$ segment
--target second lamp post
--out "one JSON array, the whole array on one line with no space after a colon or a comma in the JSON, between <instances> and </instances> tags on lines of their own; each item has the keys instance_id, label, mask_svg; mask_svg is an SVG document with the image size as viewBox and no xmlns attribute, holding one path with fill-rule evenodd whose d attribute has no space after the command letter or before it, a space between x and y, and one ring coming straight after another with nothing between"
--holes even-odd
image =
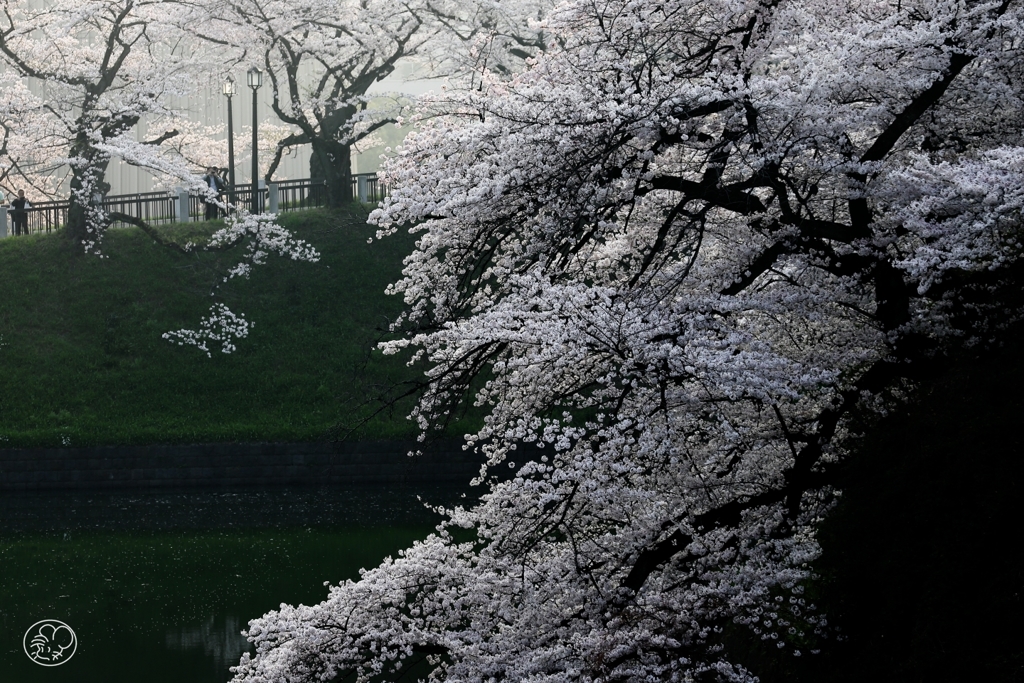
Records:
<instances>
[{"instance_id":1,"label":"second lamp post","mask_svg":"<svg viewBox=\"0 0 1024 683\"><path fill-rule=\"evenodd\" d=\"M236 87L234 79L229 75L224 83L222 91L227 99L228 146L229 204L233 207L235 203L235 189L236 185L234 155L233 132L232 103L232 98L236 93Z\"/></svg>"},{"instance_id":2,"label":"second lamp post","mask_svg":"<svg viewBox=\"0 0 1024 683\"><path fill-rule=\"evenodd\" d=\"M252 212L256 214L260 213L258 150L258 128L257 105L257 92L262 83L262 70L253 66L247 73L247 83L252 90L253 96L252 109L253 113L252 132Z\"/></svg>"}]
</instances>

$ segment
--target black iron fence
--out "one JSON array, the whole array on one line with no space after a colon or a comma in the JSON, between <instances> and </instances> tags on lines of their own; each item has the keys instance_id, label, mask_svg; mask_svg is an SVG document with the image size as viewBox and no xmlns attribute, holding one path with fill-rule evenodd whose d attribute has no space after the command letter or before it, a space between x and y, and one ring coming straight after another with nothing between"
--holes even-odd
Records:
<instances>
[{"instance_id":1,"label":"black iron fence","mask_svg":"<svg viewBox=\"0 0 1024 683\"><path fill-rule=\"evenodd\" d=\"M324 181L313 179L283 180L276 184L278 189L277 208L278 212L285 212L326 206L326 189ZM379 202L383 200L386 193L386 188L379 180L375 174L358 174L351 177L351 195L354 199L365 202Z\"/></svg>"},{"instance_id":2,"label":"black iron fence","mask_svg":"<svg viewBox=\"0 0 1024 683\"><path fill-rule=\"evenodd\" d=\"M251 209L253 193L251 185L246 185L233 190L228 190L218 199L222 202L226 202L232 206ZM190 220L203 220L206 215L207 205L205 196L190 194L188 198L189 214ZM258 189L259 213L267 212L269 188L263 187ZM211 213L215 213L219 218L225 214L224 208L214 206L217 208L211 208Z\"/></svg>"},{"instance_id":3,"label":"black iron fence","mask_svg":"<svg viewBox=\"0 0 1024 683\"><path fill-rule=\"evenodd\" d=\"M182 197L172 192L151 192L123 195L113 195L102 198L100 204L107 213L121 213L153 224L180 221L202 220L206 214L206 202L203 196L190 193L186 199L188 218L180 218ZM288 212L326 206L326 189L323 180L296 179L280 181L259 189L258 199L261 212L271 211ZM69 205L67 200L34 202L25 210L23 230L16 231L31 234L53 232L67 224ZM383 200L387 190L375 174L352 175L352 195L354 199L366 202L378 202ZM253 190L250 184L226 192L221 198L236 206L251 207ZM7 235L16 235L15 224L18 219L8 206ZM217 215L223 215L222 209ZM115 222L115 226L124 224Z\"/></svg>"},{"instance_id":4,"label":"black iron fence","mask_svg":"<svg viewBox=\"0 0 1024 683\"><path fill-rule=\"evenodd\" d=\"M126 195L113 195L105 197L100 203L104 210L109 213L117 212L143 220L149 223L169 222L175 219L175 197L167 192L151 192Z\"/></svg>"},{"instance_id":5,"label":"black iron fence","mask_svg":"<svg viewBox=\"0 0 1024 683\"><path fill-rule=\"evenodd\" d=\"M27 209L23 218L24 222L22 233L26 228L29 233L51 232L64 226L67 222L69 202L65 201L45 201L31 204ZM8 235L16 234L18 216L8 208Z\"/></svg>"},{"instance_id":6,"label":"black iron fence","mask_svg":"<svg viewBox=\"0 0 1024 683\"><path fill-rule=\"evenodd\" d=\"M283 180L277 184L278 190L278 211L285 212L321 207L326 205L326 189L323 181L314 179Z\"/></svg>"}]
</instances>

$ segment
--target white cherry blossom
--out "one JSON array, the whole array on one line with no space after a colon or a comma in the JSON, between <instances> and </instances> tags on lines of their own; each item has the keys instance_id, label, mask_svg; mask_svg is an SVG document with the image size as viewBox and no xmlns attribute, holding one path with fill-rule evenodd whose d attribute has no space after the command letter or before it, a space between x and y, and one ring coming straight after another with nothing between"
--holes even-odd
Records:
<instances>
[{"instance_id":1,"label":"white cherry blossom","mask_svg":"<svg viewBox=\"0 0 1024 683\"><path fill-rule=\"evenodd\" d=\"M256 650L235 669L237 683L329 680L351 674L359 681L407 670L420 679L455 681L754 681L727 648L737 628L788 649L806 650L828 622L802 595L818 550L814 534L834 498L833 476L857 418L888 407L953 343L981 340L1010 316L1021 248L1022 6L1020 1L874 0L569 0L552 10L542 28L550 46L512 78L497 73L486 88L438 95L384 173L393 193L372 216L382 237L412 224L419 241L393 291L409 304L385 352L411 352L426 374L414 417L426 435L446 426L459 402L476 402L487 412L482 429L465 439L481 455L481 501L448 511L436 534L331 591L320 605L281 608L249 623Z\"/></svg>"}]
</instances>

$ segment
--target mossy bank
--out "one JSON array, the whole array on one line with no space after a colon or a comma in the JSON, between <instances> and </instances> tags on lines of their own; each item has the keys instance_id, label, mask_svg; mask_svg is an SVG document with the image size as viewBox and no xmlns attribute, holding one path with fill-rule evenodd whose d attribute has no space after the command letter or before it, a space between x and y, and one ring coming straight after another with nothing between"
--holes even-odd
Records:
<instances>
[{"instance_id":1,"label":"mossy bank","mask_svg":"<svg viewBox=\"0 0 1024 683\"><path fill-rule=\"evenodd\" d=\"M162 337L165 332L196 325L212 304L211 289L238 254L180 253L158 245L136 229L111 230L105 238L102 258L85 254L57 235L0 239L0 270L3 274L0 302L0 447L73 446L240 441L311 441L342 434L377 407L366 400L414 374L401 359L381 355L373 346L402 307L401 298L384 295L385 286L400 276L403 258L412 248L412 238L400 235L367 244L374 230L366 224L366 210L355 208L332 212L314 211L285 215L282 222L322 253L318 264L272 258L249 279L231 282L221 288L219 298L255 324L250 334L230 356L214 351L212 359L194 348L177 346ZM405 438L413 433L404 415L408 406L399 406L367 423L351 436L376 439ZM183 240L210 230L206 223L167 228Z\"/></svg>"}]
</instances>

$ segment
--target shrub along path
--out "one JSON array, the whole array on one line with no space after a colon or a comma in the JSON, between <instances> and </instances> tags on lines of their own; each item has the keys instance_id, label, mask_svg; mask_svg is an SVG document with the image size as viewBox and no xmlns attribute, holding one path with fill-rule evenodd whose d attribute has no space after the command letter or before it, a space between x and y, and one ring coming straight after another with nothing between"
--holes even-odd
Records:
<instances>
[{"instance_id":1,"label":"shrub along path","mask_svg":"<svg viewBox=\"0 0 1024 683\"><path fill-rule=\"evenodd\" d=\"M114 230L105 237L104 259L86 255L59 237L47 235L0 240L0 368L0 447L252 441L304 441L325 438L333 427L355 423L365 399L387 385L412 375L401 360L372 351L375 341L402 308L402 301L382 292L400 274L402 258L411 250L412 239L406 235L366 244L374 228L365 224L366 212L355 208L338 212L314 211L285 215L284 222L323 254L317 265L272 258L247 281L231 282L223 291L224 300L256 325L231 356L215 352L211 358L192 347L180 347L161 338L163 332L196 325L211 304L210 289L232 254L179 254L157 245L136 229ZM412 432L403 407L370 423L354 436L373 439L407 438ZM208 223L167 228L180 240L200 238Z\"/></svg>"}]
</instances>

